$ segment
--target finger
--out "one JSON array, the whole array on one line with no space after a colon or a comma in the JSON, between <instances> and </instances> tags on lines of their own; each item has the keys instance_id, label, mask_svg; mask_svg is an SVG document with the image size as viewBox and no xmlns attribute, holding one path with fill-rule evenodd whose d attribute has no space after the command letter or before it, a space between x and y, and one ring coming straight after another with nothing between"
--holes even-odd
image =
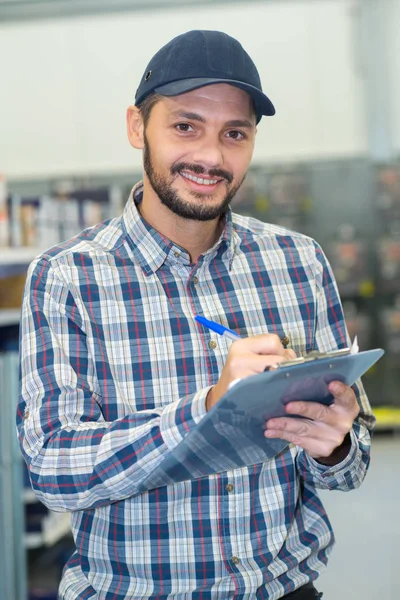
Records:
<instances>
[{"instance_id":1,"label":"finger","mask_svg":"<svg viewBox=\"0 0 400 600\"><path fill-rule=\"evenodd\" d=\"M328 406L314 401L297 401L286 404L286 412L290 415L298 415L317 423L322 423L333 428L342 433L350 430L354 420L358 413L358 404L351 409L333 404Z\"/></svg>"},{"instance_id":2,"label":"finger","mask_svg":"<svg viewBox=\"0 0 400 600\"><path fill-rule=\"evenodd\" d=\"M296 353L291 349L284 349L284 354L282 358L277 364L269 365L266 366L265 371L272 370L276 369L279 365L279 364L284 363L295 358L296 358Z\"/></svg>"},{"instance_id":3,"label":"finger","mask_svg":"<svg viewBox=\"0 0 400 600\"><path fill-rule=\"evenodd\" d=\"M334 397L335 405L346 410L346 411L354 413L356 417L360 410L355 394L352 388L339 381L334 381L329 384L328 388Z\"/></svg>"},{"instance_id":4,"label":"finger","mask_svg":"<svg viewBox=\"0 0 400 600\"><path fill-rule=\"evenodd\" d=\"M302 437L317 437L317 430L315 426L313 426L313 421L306 419L297 419L282 417L277 418L269 419L266 423L266 432L272 432L279 434L279 438L288 435L296 435Z\"/></svg>"},{"instance_id":5,"label":"finger","mask_svg":"<svg viewBox=\"0 0 400 600\"><path fill-rule=\"evenodd\" d=\"M285 350L278 335L274 334L259 334L261 335L252 336L239 340L234 343L235 351L246 352L250 352L256 354L266 355L271 354L285 356Z\"/></svg>"},{"instance_id":6,"label":"finger","mask_svg":"<svg viewBox=\"0 0 400 600\"><path fill-rule=\"evenodd\" d=\"M333 404L329 406L315 402L300 401L289 403L286 407L286 411L290 416L298 415L309 421L314 423L319 427L327 427L327 436L331 436L334 442L338 435L340 439L351 430L354 420L358 413L359 409L356 401L356 407L351 408L340 406ZM319 428L316 432L321 430Z\"/></svg>"},{"instance_id":7,"label":"finger","mask_svg":"<svg viewBox=\"0 0 400 600\"><path fill-rule=\"evenodd\" d=\"M339 437L335 440L328 440L325 438L316 439L316 438L298 435L299 434L280 430L267 430L264 435L269 439L282 439L299 447L306 451L311 456L318 459L318 457L327 457L331 455L334 450L342 444L344 438Z\"/></svg>"},{"instance_id":8,"label":"finger","mask_svg":"<svg viewBox=\"0 0 400 600\"><path fill-rule=\"evenodd\" d=\"M299 415L312 420L321 422L330 423L334 417L329 409L329 406L324 405L324 404L312 401L292 401L286 405L286 413L294 415Z\"/></svg>"},{"instance_id":9,"label":"finger","mask_svg":"<svg viewBox=\"0 0 400 600\"><path fill-rule=\"evenodd\" d=\"M230 372L235 374L235 377L244 377L249 375L263 372L266 369L277 366L285 360L283 356L274 354L266 355L257 355L248 353L248 354L235 355L231 357L229 365Z\"/></svg>"},{"instance_id":10,"label":"finger","mask_svg":"<svg viewBox=\"0 0 400 600\"><path fill-rule=\"evenodd\" d=\"M285 356L279 355L267 355L265 356L260 356L263 362L264 366L265 366L264 371L277 369L280 365L284 365L284 363L288 360Z\"/></svg>"},{"instance_id":11,"label":"finger","mask_svg":"<svg viewBox=\"0 0 400 600\"><path fill-rule=\"evenodd\" d=\"M316 423L307 419L280 418L269 420L266 424L267 429L264 434L266 438L276 438L283 439L317 455L329 455L333 449L342 443L345 433L322 423Z\"/></svg>"}]
</instances>

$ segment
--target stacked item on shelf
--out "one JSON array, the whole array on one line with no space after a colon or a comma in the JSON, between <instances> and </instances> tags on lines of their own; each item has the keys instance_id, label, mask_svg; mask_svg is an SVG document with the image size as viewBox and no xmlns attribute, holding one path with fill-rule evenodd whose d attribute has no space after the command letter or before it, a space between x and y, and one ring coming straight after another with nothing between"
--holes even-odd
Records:
<instances>
[{"instance_id":1,"label":"stacked item on shelf","mask_svg":"<svg viewBox=\"0 0 400 600\"><path fill-rule=\"evenodd\" d=\"M358 346L364 350L372 349L374 345L372 341L372 321L371 316L366 309L360 308L354 300L343 300L343 309L350 338L352 341L357 335Z\"/></svg>"},{"instance_id":2,"label":"stacked item on shelf","mask_svg":"<svg viewBox=\"0 0 400 600\"><path fill-rule=\"evenodd\" d=\"M385 408L382 412L381 419L383 423L390 423L395 419L400 426L400 280L400 165L391 164L378 166L377 173L377 217L379 232L376 244L377 256L377 288L379 292L379 311L378 320L381 343L387 350L387 356L382 365L382 379L385 383L381 390L384 397Z\"/></svg>"},{"instance_id":3,"label":"stacked item on shelf","mask_svg":"<svg viewBox=\"0 0 400 600\"><path fill-rule=\"evenodd\" d=\"M19 313L26 276L27 267L32 260L45 249L72 237L83 229L94 226L101 221L118 215L122 208L122 196L120 186L112 185L93 188L75 189L66 183L58 185L51 194L30 196L13 193L7 195L5 185L0 178L0 263L0 326L10 325L19 323ZM2 221L2 209L6 216ZM3 190L3 202L1 199Z\"/></svg>"},{"instance_id":4,"label":"stacked item on shelf","mask_svg":"<svg viewBox=\"0 0 400 600\"><path fill-rule=\"evenodd\" d=\"M250 216L294 230L307 234L311 234L311 224L310 220L312 204L309 176L308 172L304 167L292 166L271 169L254 168L250 170L243 184L232 203L233 209L244 215Z\"/></svg>"},{"instance_id":5,"label":"stacked item on shelf","mask_svg":"<svg viewBox=\"0 0 400 600\"><path fill-rule=\"evenodd\" d=\"M374 312L374 306L376 290L374 268L374 250L364 232L360 233L352 224L344 223L332 232L331 238L326 245L326 252L333 270L342 301L344 313L349 334L351 341L357 336L359 347L364 350L372 349L377 346L375 332L376 316ZM363 383L374 409L382 404L383 400L380 393L381 365L373 366L363 377Z\"/></svg>"},{"instance_id":6,"label":"stacked item on shelf","mask_svg":"<svg viewBox=\"0 0 400 600\"><path fill-rule=\"evenodd\" d=\"M382 334L383 344L387 350L387 354L386 361L383 363L384 369L382 373L382 379L385 383L380 392L384 394L385 404L387 408L386 417L390 413L396 417L400 426L400 294L393 299L391 303L382 308L380 318Z\"/></svg>"},{"instance_id":7,"label":"stacked item on shelf","mask_svg":"<svg viewBox=\"0 0 400 600\"><path fill-rule=\"evenodd\" d=\"M373 296L375 290L373 269L370 258L371 254L367 239L363 238L353 225L346 223L340 226L326 246L326 252L335 276L340 292L342 300L357 297L369 297Z\"/></svg>"},{"instance_id":8,"label":"stacked item on shelf","mask_svg":"<svg viewBox=\"0 0 400 600\"><path fill-rule=\"evenodd\" d=\"M46 194L30 197L14 193L10 194L8 199L9 221L9 246L14 247L50 247L64 240L68 240L82 230L118 214L121 208L121 194L119 186L111 186L87 189L74 189L69 185L60 185L50 194Z\"/></svg>"},{"instance_id":9,"label":"stacked item on shelf","mask_svg":"<svg viewBox=\"0 0 400 600\"><path fill-rule=\"evenodd\" d=\"M377 200L379 235L377 241L377 262L378 266L377 277L379 284L379 290L382 295L390 296L393 301L393 296L400 293L400 167L396 166L386 166L378 169L378 189Z\"/></svg>"}]
</instances>

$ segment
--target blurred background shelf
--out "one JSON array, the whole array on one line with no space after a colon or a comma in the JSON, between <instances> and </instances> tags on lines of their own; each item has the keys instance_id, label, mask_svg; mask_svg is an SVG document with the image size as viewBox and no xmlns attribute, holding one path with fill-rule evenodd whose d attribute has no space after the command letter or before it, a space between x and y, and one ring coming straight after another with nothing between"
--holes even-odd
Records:
<instances>
[{"instance_id":1,"label":"blurred background shelf","mask_svg":"<svg viewBox=\"0 0 400 600\"><path fill-rule=\"evenodd\" d=\"M37 497L33 490L29 487L25 487L23 490L22 494L23 500L25 504L30 504L37 503L38 501Z\"/></svg>"},{"instance_id":2,"label":"blurred background shelf","mask_svg":"<svg viewBox=\"0 0 400 600\"><path fill-rule=\"evenodd\" d=\"M28 549L40 548L42 546L50 547L54 545L65 536L69 534L71 530L70 519L70 515L67 513L54 513L49 511L48 515L42 519L42 532L30 532L25 534L24 539L25 547Z\"/></svg>"},{"instance_id":3,"label":"blurred background shelf","mask_svg":"<svg viewBox=\"0 0 400 600\"><path fill-rule=\"evenodd\" d=\"M377 421L376 426L376 431L391 431L396 432L400 431L400 407L379 407L374 409L374 413L376 417Z\"/></svg>"},{"instance_id":4,"label":"blurred background shelf","mask_svg":"<svg viewBox=\"0 0 400 600\"><path fill-rule=\"evenodd\" d=\"M33 259L45 249L36 247L0 247L0 286L2 281L9 277L14 278L18 277L26 273L27 268ZM11 294L13 285L12 282L9 289ZM2 298L2 294L0 294L0 298Z\"/></svg>"},{"instance_id":5,"label":"blurred background shelf","mask_svg":"<svg viewBox=\"0 0 400 600\"><path fill-rule=\"evenodd\" d=\"M27 265L39 254L44 250L44 248L34 247L16 247L10 248L4 247L0 249L0 265Z\"/></svg>"},{"instance_id":6,"label":"blurred background shelf","mask_svg":"<svg viewBox=\"0 0 400 600\"><path fill-rule=\"evenodd\" d=\"M18 325L20 320L20 308L14 309L0 309L0 327Z\"/></svg>"}]
</instances>

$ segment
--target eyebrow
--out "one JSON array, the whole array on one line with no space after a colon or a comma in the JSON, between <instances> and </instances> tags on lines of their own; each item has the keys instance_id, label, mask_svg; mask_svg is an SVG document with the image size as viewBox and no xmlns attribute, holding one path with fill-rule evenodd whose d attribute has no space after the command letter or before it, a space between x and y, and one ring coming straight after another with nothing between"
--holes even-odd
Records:
<instances>
[{"instance_id":1,"label":"eyebrow","mask_svg":"<svg viewBox=\"0 0 400 600\"><path fill-rule=\"evenodd\" d=\"M204 123L207 121L200 115L196 113L183 111L176 111L172 113L171 113L173 118L179 117L185 119L198 121Z\"/></svg>"},{"instance_id":2,"label":"eyebrow","mask_svg":"<svg viewBox=\"0 0 400 600\"><path fill-rule=\"evenodd\" d=\"M254 123L246 119L239 119L235 120L231 120L226 123L226 126L231 127L239 127L252 129L254 127Z\"/></svg>"},{"instance_id":3,"label":"eyebrow","mask_svg":"<svg viewBox=\"0 0 400 600\"><path fill-rule=\"evenodd\" d=\"M206 123L206 119L200 115L196 113L184 111L177 111L170 114L175 118L179 117L185 119L197 121L202 123ZM225 127L240 127L244 128L253 129L254 125L250 120L244 119L236 119L225 122Z\"/></svg>"}]
</instances>

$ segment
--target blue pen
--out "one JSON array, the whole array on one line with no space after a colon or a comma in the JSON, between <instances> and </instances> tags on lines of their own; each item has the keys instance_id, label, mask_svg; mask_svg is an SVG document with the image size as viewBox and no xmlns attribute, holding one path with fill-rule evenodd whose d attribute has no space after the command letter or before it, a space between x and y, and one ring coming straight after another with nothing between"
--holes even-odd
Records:
<instances>
[{"instance_id":1,"label":"blue pen","mask_svg":"<svg viewBox=\"0 0 400 600\"><path fill-rule=\"evenodd\" d=\"M233 331L216 322L207 319L201 316L195 316L195 320L204 326L217 333L233 341L237 341L241 337Z\"/></svg>"}]
</instances>

